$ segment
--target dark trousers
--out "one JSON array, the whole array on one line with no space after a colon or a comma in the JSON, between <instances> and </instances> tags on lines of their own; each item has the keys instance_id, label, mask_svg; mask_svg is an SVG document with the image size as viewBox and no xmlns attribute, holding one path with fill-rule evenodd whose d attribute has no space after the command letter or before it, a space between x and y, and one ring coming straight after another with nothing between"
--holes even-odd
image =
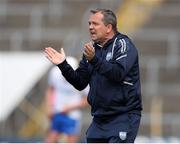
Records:
<instances>
[{"instance_id":1,"label":"dark trousers","mask_svg":"<svg viewBox=\"0 0 180 144\"><path fill-rule=\"evenodd\" d=\"M137 135L140 123L141 116L138 114L133 113L129 113L127 114L119 115L114 117L108 118L97 118L99 119L94 118L86 134L87 138L87 143L134 143L135 139Z\"/></svg>"}]
</instances>

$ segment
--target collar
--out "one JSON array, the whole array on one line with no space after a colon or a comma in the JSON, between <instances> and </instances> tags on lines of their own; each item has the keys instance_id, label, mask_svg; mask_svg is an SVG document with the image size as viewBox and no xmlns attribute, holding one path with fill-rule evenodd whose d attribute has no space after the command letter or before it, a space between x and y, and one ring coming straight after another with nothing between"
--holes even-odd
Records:
<instances>
[{"instance_id":1,"label":"collar","mask_svg":"<svg viewBox=\"0 0 180 144\"><path fill-rule=\"evenodd\" d=\"M118 35L122 35L118 32L112 37L114 38L109 39L104 45L104 46L99 45L101 44L95 43L94 42L95 46L97 46L98 48L102 48L106 49L109 45L113 43L115 39Z\"/></svg>"}]
</instances>

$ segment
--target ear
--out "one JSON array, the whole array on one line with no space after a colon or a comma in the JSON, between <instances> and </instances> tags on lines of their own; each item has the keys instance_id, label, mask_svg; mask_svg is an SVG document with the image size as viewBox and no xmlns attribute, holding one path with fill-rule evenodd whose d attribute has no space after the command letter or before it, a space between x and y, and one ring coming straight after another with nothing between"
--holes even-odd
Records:
<instances>
[{"instance_id":1,"label":"ear","mask_svg":"<svg viewBox=\"0 0 180 144\"><path fill-rule=\"evenodd\" d=\"M107 26L107 33L110 33L112 30L112 26L113 25L109 24Z\"/></svg>"}]
</instances>

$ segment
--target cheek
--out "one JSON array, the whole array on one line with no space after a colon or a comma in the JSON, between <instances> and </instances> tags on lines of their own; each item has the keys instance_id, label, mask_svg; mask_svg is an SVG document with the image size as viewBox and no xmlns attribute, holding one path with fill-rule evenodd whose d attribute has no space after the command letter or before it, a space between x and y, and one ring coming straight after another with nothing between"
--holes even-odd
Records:
<instances>
[{"instance_id":1,"label":"cheek","mask_svg":"<svg viewBox=\"0 0 180 144\"><path fill-rule=\"evenodd\" d=\"M106 34L106 30L102 28L99 30L99 32L101 35L105 35Z\"/></svg>"},{"instance_id":2,"label":"cheek","mask_svg":"<svg viewBox=\"0 0 180 144\"><path fill-rule=\"evenodd\" d=\"M100 28L97 28L97 31L100 33L105 33L106 31L106 29L102 27L98 27Z\"/></svg>"}]
</instances>

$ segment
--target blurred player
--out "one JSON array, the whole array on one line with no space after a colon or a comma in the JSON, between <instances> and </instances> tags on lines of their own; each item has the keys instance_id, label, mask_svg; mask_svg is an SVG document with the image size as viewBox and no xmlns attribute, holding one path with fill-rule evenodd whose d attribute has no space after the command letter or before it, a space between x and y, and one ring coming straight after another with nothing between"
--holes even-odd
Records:
<instances>
[{"instance_id":1,"label":"blurred player","mask_svg":"<svg viewBox=\"0 0 180 144\"><path fill-rule=\"evenodd\" d=\"M84 107L87 106L87 88L86 91L80 92L78 91L64 79L59 70L58 67L53 67L51 71L50 70L48 85L47 92L46 92L48 116L50 121L51 121L51 127L48 134L46 140L44 141L50 143L58 142L59 140L64 142L64 134L66 137L66 142L70 143L74 143L78 142L79 134L80 134L81 122L81 113L79 109ZM76 59L72 57L67 57L67 61L70 63L73 68L77 68L78 64Z\"/></svg>"}]
</instances>

